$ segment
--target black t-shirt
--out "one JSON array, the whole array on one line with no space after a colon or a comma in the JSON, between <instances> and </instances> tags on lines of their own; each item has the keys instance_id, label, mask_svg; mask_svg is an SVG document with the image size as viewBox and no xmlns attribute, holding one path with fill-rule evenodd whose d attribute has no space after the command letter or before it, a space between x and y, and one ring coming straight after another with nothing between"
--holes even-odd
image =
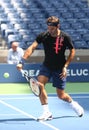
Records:
<instances>
[{"instance_id":1,"label":"black t-shirt","mask_svg":"<svg viewBox=\"0 0 89 130\"><path fill-rule=\"evenodd\" d=\"M62 31L61 32L59 37L59 41L57 44L56 41L57 37L53 37L48 33L50 32L45 32L41 33L37 36L36 41L37 41L39 45L40 44L42 43L44 48L45 56L43 64L49 68L49 69L54 70L62 69L62 68L64 65L66 61L65 55L65 51L66 49L70 49L74 48L73 45L72 41L69 35Z\"/></svg>"}]
</instances>

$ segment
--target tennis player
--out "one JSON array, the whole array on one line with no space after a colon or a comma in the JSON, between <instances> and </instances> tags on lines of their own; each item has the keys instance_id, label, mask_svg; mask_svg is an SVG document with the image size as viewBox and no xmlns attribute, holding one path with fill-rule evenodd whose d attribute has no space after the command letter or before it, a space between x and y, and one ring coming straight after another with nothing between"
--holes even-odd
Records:
<instances>
[{"instance_id":1,"label":"tennis player","mask_svg":"<svg viewBox=\"0 0 89 130\"><path fill-rule=\"evenodd\" d=\"M29 46L25 52L23 57L21 61L17 66L17 69L20 70L23 66L23 64L28 57L31 56L31 55L35 49L36 49L38 45L42 43L44 48L45 55L44 62L43 62L41 67L40 70L38 77L38 81L40 85L41 90L41 94L39 97L41 104L43 108L43 114L37 119L40 120L47 120L52 119L52 114L49 109L48 103L48 99L47 94L45 88L45 84L48 83L49 79L52 78L53 83L53 87L57 88L56 89L57 94L59 98L69 103L71 107L72 107L79 117L81 117L84 113L84 111L82 107L75 101L70 96L70 95L65 92L66 82L67 72L67 68L74 57L75 55L75 50L71 39L69 35L61 30L60 29L60 23L59 18L55 17L56 16L52 16L48 18L46 22L48 28L46 32L43 32L38 35L35 40L32 44L33 45ZM69 49L69 54L67 59L66 60L65 53L66 49Z\"/></svg>"}]
</instances>

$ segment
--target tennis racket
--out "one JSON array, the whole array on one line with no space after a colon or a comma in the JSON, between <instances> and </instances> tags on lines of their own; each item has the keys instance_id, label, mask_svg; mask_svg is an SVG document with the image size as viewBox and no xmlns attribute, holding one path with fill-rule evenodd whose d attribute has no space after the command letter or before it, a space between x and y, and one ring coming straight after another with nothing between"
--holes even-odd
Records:
<instances>
[{"instance_id":1,"label":"tennis racket","mask_svg":"<svg viewBox=\"0 0 89 130\"><path fill-rule=\"evenodd\" d=\"M41 91L39 85L38 86L38 82L35 78L28 76L28 75L25 71L21 69L20 72L22 73L22 77L23 75L26 79L28 83L30 88L34 95L39 96L40 96Z\"/></svg>"}]
</instances>

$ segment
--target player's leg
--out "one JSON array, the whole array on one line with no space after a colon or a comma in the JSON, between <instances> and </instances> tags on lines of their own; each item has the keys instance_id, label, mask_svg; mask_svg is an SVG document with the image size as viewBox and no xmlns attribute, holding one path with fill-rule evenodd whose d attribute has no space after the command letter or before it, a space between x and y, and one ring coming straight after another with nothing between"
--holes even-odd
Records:
<instances>
[{"instance_id":1,"label":"player's leg","mask_svg":"<svg viewBox=\"0 0 89 130\"><path fill-rule=\"evenodd\" d=\"M56 71L58 72L54 72L53 75L53 86L56 87L57 94L59 98L69 103L70 103L71 107L74 109L77 114L77 115L81 117L84 113L84 111L82 107L75 101L73 100L71 96L64 91L66 86L66 78L61 79L60 77L60 73L59 75L60 71Z\"/></svg>"},{"instance_id":2,"label":"player's leg","mask_svg":"<svg viewBox=\"0 0 89 130\"><path fill-rule=\"evenodd\" d=\"M77 103L79 102L74 101L67 93L66 94L64 90L56 88L58 89L56 89L58 97L63 100L69 102L71 106L72 107L79 117L83 116L84 112L83 108Z\"/></svg>"},{"instance_id":3,"label":"player's leg","mask_svg":"<svg viewBox=\"0 0 89 130\"><path fill-rule=\"evenodd\" d=\"M38 77L38 81L40 82L41 93L39 97L41 104L43 108L43 112L42 116L39 117L38 120L47 120L52 119L52 114L49 110L48 103L48 98L47 93L45 89L45 85L48 81L50 76L50 72L49 71L46 67L42 66L42 68L40 72Z\"/></svg>"},{"instance_id":4,"label":"player's leg","mask_svg":"<svg viewBox=\"0 0 89 130\"><path fill-rule=\"evenodd\" d=\"M48 81L48 78L44 76L40 75L38 78L38 80L40 83L41 93L39 97L41 104L43 108L43 112L42 115L37 119L40 120L48 120L52 119L52 113L49 111L48 100L47 94L45 89L45 85Z\"/></svg>"},{"instance_id":5,"label":"player's leg","mask_svg":"<svg viewBox=\"0 0 89 130\"><path fill-rule=\"evenodd\" d=\"M40 75L39 77L38 75L39 86L40 84L41 93L39 97L41 102L41 104L48 104L48 99L47 94L45 89L45 85L48 81L48 78L42 75Z\"/></svg>"},{"instance_id":6,"label":"player's leg","mask_svg":"<svg viewBox=\"0 0 89 130\"><path fill-rule=\"evenodd\" d=\"M57 94L59 98L67 102L72 102L72 97L71 99L70 95L68 95L64 90L57 88L56 87Z\"/></svg>"}]
</instances>

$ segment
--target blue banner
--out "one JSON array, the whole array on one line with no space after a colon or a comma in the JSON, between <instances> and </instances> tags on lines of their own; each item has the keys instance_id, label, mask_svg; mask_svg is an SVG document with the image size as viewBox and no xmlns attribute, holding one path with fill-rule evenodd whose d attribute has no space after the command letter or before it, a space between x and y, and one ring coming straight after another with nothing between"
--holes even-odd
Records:
<instances>
[{"instance_id":1,"label":"blue banner","mask_svg":"<svg viewBox=\"0 0 89 130\"><path fill-rule=\"evenodd\" d=\"M70 65L68 68L67 73L67 80L70 82L89 82L89 63L73 63L71 64Z\"/></svg>"},{"instance_id":2,"label":"blue banner","mask_svg":"<svg viewBox=\"0 0 89 130\"><path fill-rule=\"evenodd\" d=\"M89 82L89 63L71 63L67 70L67 81L70 82ZM15 83L26 82L26 80L17 69L16 66L17 65L7 64L0 64L0 83ZM41 64L25 64L24 68L26 72L27 72L29 76L36 77L37 77L39 73L40 67ZM9 75L9 78L4 78L3 74L7 72L8 74L9 72L10 77Z\"/></svg>"}]
</instances>

